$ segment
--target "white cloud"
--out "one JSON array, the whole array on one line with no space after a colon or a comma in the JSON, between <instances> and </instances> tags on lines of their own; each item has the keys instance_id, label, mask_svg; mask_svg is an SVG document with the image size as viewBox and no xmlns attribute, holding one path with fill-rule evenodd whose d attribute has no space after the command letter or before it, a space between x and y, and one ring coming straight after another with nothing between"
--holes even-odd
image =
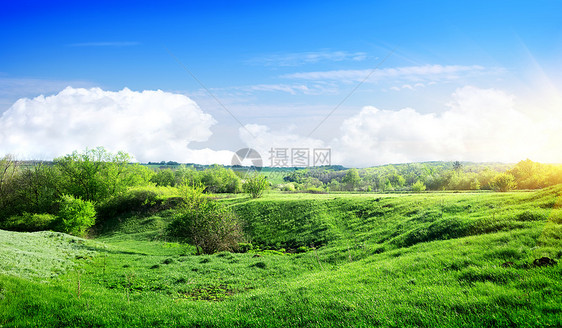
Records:
<instances>
[{"instance_id":1,"label":"white cloud","mask_svg":"<svg viewBox=\"0 0 562 328\"><path fill-rule=\"evenodd\" d=\"M282 75L281 78L323 81L327 80L350 81L361 81L370 75L369 81L373 82L382 79L400 79L415 82L440 79L448 80L457 79L468 74L481 73L487 70L483 67L478 65L467 66L457 65L423 65L421 66L410 66L394 68L354 70L339 70L311 72L302 72Z\"/></svg>"},{"instance_id":2,"label":"white cloud","mask_svg":"<svg viewBox=\"0 0 562 328\"><path fill-rule=\"evenodd\" d=\"M251 59L248 63L270 66L298 66L302 65L328 61L332 62L351 61L362 61L367 58L367 54L364 52L331 51L330 51L318 51L314 52L304 52L272 55Z\"/></svg>"},{"instance_id":3,"label":"white cloud","mask_svg":"<svg viewBox=\"0 0 562 328\"><path fill-rule=\"evenodd\" d=\"M544 141L546 137L540 130L540 123L531 121L529 117L514 109L514 98L500 91L492 89L485 90L472 87L464 87L457 90L453 95L453 101L448 104L448 110L440 114L422 114L411 108L406 108L398 111L382 110L372 107L364 107L360 113L344 121L341 127L341 136L333 142L339 150L333 154L335 159L352 165L363 166L385 163L446 160L494 161L515 162L537 154L534 149Z\"/></svg>"},{"instance_id":4,"label":"white cloud","mask_svg":"<svg viewBox=\"0 0 562 328\"><path fill-rule=\"evenodd\" d=\"M185 96L161 91L149 91L137 92L126 89L117 92L105 91L99 88L79 89L68 87L57 94L46 97L42 95L32 99L21 98L0 116L0 154L12 153L25 158L36 158L47 159L66 154L75 150L103 146L112 151L123 150L133 154L138 161L149 161L172 160L183 162L214 163L229 163L232 153L228 151L216 152L208 149L196 150L187 148L190 142L207 140L212 134L210 127L216 123L213 117L200 109L195 102Z\"/></svg>"},{"instance_id":5,"label":"white cloud","mask_svg":"<svg viewBox=\"0 0 562 328\"><path fill-rule=\"evenodd\" d=\"M397 111L377 109L371 106L365 107L357 114L343 121L338 136L327 142L316 139L302 137L292 132L274 131L263 125L245 125L256 138L252 138L246 131L240 130L241 138L251 147L256 149L264 156L273 147L296 147L309 148L330 147L332 151L332 163L349 166L364 167L380 164L440 160L452 160L516 162L526 158L545 161L562 161L561 155L549 156L540 146L561 138L560 131L547 127L560 126L560 121L555 124L534 120L517 109L514 97L495 89L483 89L467 86L456 90L446 110L440 113L425 114L408 107Z\"/></svg>"}]
</instances>

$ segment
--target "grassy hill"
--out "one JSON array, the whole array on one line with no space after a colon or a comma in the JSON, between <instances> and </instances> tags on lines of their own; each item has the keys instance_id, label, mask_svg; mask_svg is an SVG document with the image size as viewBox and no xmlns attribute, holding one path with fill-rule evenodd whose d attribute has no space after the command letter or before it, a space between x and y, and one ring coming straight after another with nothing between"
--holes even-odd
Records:
<instances>
[{"instance_id":1,"label":"grassy hill","mask_svg":"<svg viewBox=\"0 0 562 328\"><path fill-rule=\"evenodd\" d=\"M535 192L494 193L358 194L291 194L271 193L260 199L251 200L242 195L220 199L245 221L244 231L255 249L249 252L195 256L193 247L167 241L163 232L174 211L123 213L100 226L94 239L86 241L58 234L59 244L45 245L51 233L25 234L0 231L1 266L0 283L0 326L62 326L95 327L107 326L270 327L308 326L341 327L432 327L529 326L542 327L562 325L562 265L534 260L546 257L559 263L562 256L562 185ZM17 261L17 254L43 249L50 258L46 263L36 260ZM60 263L66 269L52 276L53 261ZM41 274L25 274L37 267L45 268Z\"/></svg>"}]
</instances>

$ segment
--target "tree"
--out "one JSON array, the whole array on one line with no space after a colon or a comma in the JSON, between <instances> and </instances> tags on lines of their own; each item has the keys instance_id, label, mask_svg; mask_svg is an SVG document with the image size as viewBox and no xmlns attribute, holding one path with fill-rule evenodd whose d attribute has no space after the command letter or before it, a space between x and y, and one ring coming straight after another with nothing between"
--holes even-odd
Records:
<instances>
[{"instance_id":1,"label":"tree","mask_svg":"<svg viewBox=\"0 0 562 328\"><path fill-rule=\"evenodd\" d=\"M412 185L412 190L416 192L420 192L425 190L426 188L425 184L419 180Z\"/></svg>"},{"instance_id":2,"label":"tree","mask_svg":"<svg viewBox=\"0 0 562 328\"><path fill-rule=\"evenodd\" d=\"M515 188L516 186L515 179L512 174L506 173L501 173L497 175L490 181L491 188L492 187L495 191L504 192L509 191Z\"/></svg>"},{"instance_id":3,"label":"tree","mask_svg":"<svg viewBox=\"0 0 562 328\"><path fill-rule=\"evenodd\" d=\"M61 188L63 192L88 201L99 201L126 189L127 187L146 184L153 173L153 171L137 164L133 165L128 164L131 158L129 154L120 151L116 154L113 154L101 147L93 149L88 149L82 153L75 151L71 154L58 158L54 160L55 167L61 172Z\"/></svg>"},{"instance_id":4,"label":"tree","mask_svg":"<svg viewBox=\"0 0 562 328\"><path fill-rule=\"evenodd\" d=\"M18 206L14 206L20 212L46 213L56 214L56 202L60 196L60 191L57 184L60 180L60 174L56 169L49 165L40 162L34 165L21 168L17 180L18 192L16 192Z\"/></svg>"},{"instance_id":5,"label":"tree","mask_svg":"<svg viewBox=\"0 0 562 328\"><path fill-rule=\"evenodd\" d=\"M193 166L193 165L188 166L186 165L182 165L173 173L175 174L176 184L180 185L179 184L183 183L186 179L188 180L190 184L195 184L201 182L200 173Z\"/></svg>"},{"instance_id":6,"label":"tree","mask_svg":"<svg viewBox=\"0 0 562 328\"><path fill-rule=\"evenodd\" d=\"M241 187L241 182L239 177L230 168L228 169L218 165L214 165L200 173L202 183L207 186L207 192L220 193L235 193L240 191Z\"/></svg>"},{"instance_id":7,"label":"tree","mask_svg":"<svg viewBox=\"0 0 562 328\"><path fill-rule=\"evenodd\" d=\"M0 197L8 191L8 186L16 174L17 170L17 161L10 155L5 155L0 161Z\"/></svg>"},{"instance_id":8,"label":"tree","mask_svg":"<svg viewBox=\"0 0 562 328\"><path fill-rule=\"evenodd\" d=\"M160 170L155 174L151 177L150 181L156 184L156 186L169 186L174 187L176 184L174 173L171 169L162 169L164 170Z\"/></svg>"},{"instance_id":9,"label":"tree","mask_svg":"<svg viewBox=\"0 0 562 328\"><path fill-rule=\"evenodd\" d=\"M358 187L361 180L357 170L358 169L352 168L347 171L347 172L345 176L343 177L342 182L346 184L348 190L354 190Z\"/></svg>"},{"instance_id":10,"label":"tree","mask_svg":"<svg viewBox=\"0 0 562 328\"><path fill-rule=\"evenodd\" d=\"M399 172L395 172L388 177L388 178L392 185L398 189L399 188L404 186L405 184L405 178L398 173Z\"/></svg>"},{"instance_id":11,"label":"tree","mask_svg":"<svg viewBox=\"0 0 562 328\"><path fill-rule=\"evenodd\" d=\"M14 207L13 205L15 198L15 193L17 190L17 185L15 182L17 175L18 169L18 165L16 160L10 155L7 155L0 159L0 219L1 219L13 214Z\"/></svg>"},{"instance_id":12,"label":"tree","mask_svg":"<svg viewBox=\"0 0 562 328\"><path fill-rule=\"evenodd\" d=\"M455 161L453 164L453 170L457 172L460 172L462 170L463 166L461 162L459 161Z\"/></svg>"},{"instance_id":13,"label":"tree","mask_svg":"<svg viewBox=\"0 0 562 328\"><path fill-rule=\"evenodd\" d=\"M269 184L267 180L263 175L259 174L255 174L246 178L245 182L243 184L243 190L247 193L253 198L257 198L261 197L264 191L268 188Z\"/></svg>"},{"instance_id":14,"label":"tree","mask_svg":"<svg viewBox=\"0 0 562 328\"><path fill-rule=\"evenodd\" d=\"M545 173L545 168L542 164L533 162L529 159L527 159L518 163L510 170L507 172L513 175L517 184L518 189L536 189L545 187L548 183L547 182L547 177Z\"/></svg>"}]
</instances>

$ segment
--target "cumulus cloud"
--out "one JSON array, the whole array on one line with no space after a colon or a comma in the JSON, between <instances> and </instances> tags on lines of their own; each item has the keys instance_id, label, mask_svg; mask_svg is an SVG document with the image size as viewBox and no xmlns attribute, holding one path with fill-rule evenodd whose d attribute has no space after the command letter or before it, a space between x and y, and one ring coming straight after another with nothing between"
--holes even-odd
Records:
<instances>
[{"instance_id":1,"label":"cumulus cloud","mask_svg":"<svg viewBox=\"0 0 562 328\"><path fill-rule=\"evenodd\" d=\"M452 96L452 101L446 105L446 110L439 113L422 113L412 108L406 108L399 110L385 110L370 106L364 108L358 113L343 121L339 132L328 142L300 136L291 132L271 131L268 127L260 125L247 125L255 139L241 129L240 133L242 138L248 145L257 149L263 154L273 147L328 147L332 149L332 163L349 166L364 167L380 164L439 160L451 160L515 162L529 157L535 160L554 160L543 156L540 146L560 137L560 132L545 129L553 124L533 120L522 112L516 109L514 97L496 89L483 89L467 86L456 90Z\"/></svg>"},{"instance_id":2,"label":"cumulus cloud","mask_svg":"<svg viewBox=\"0 0 562 328\"><path fill-rule=\"evenodd\" d=\"M374 107L365 107L356 115L344 121L341 127L341 136L334 141L340 151L333 154L336 159L362 166L385 163L439 160L503 161L511 162L518 161L534 154L537 146L544 142L545 136L541 133L539 124L515 109L513 98L501 91L492 89L485 90L472 87L465 87L456 90L446 111L439 114L422 114L411 108L395 111L378 109Z\"/></svg>"},{"instance_id":3,"label":"cumulus cloud","mask_svg":"<svg viewBox=\"0 0 562 328\"><path fill-rule=\"evenodd\" d=\"M213 163L228 163L232 155L230 151L213 151L208 149L196 150L187 148L190 142L207 140L212 134L210 127L216 123L212 116L202 111L192 100L185 96L161 91L151 91L135 92L126 88L118 92L105 91L99 88L84 89L68 87L57 94L46 97L42 95L32 99L23 98L14 103L0 118L0 154L11 153L21 157L47 159L66 154L75 150L103 146L112 151L122 150L131 153L139 161L174 160L184 162Z\"/></svg>"}]
</instances>

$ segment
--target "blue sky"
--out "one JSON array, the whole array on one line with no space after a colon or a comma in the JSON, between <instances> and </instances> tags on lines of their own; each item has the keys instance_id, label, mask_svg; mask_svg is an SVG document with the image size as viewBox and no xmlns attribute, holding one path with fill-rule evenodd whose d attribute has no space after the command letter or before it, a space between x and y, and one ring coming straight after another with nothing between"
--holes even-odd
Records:
<instances>
[{"instance_id":1,"label":"blue sky","mask_svg":"<svg viewBox=\"0 0 562 328\"><path fill-rule=\"evenodd\" d=\"M429 1L360 1L351 3L323 1L144 1L48 2L19 1L0 5L0 114L0 153L17 153L23 157L58 156L73 148L92 147L105 140L108 148L123 147L141 160L175 160L185 162L226 162L231 152L246 146L257 148L264 156L271 147L330 147L338 163L363 167L383 163L432 160L514 161L528 157L543 161L562 161L548 148L556 144L561 102L562 62L562 3L557 1ZM142 122L151 108L134 107L136 102L122 102L137 97L147 103L161 103L161 114L172 122L146 128ZM132 119L124 124L133 130L97 132L96 120L127 120L125 113ZM152 129L151 135L142 140L156 149L141 150L134 135L143 129ZM179 104L200 120L177 124ZM524 136L524 145L506 137L522 137L516 129L525 127L534 137ZM77 119L64 122L81 126L62 129L55 123L75 114ZM83 94L70 91L97 87L101 92ZM162 90L164 94L152 94L147 101L141 93L152 90ZM166 150L158 150L158 143L175 144ZM119 141L108 141L99 135L113 135ZM39 95L54 97L50 100L34 99ZM174 102L176 94L190 98ZM494 120L508 121L495 128ZM541 142L540 150L530 142ZM478 109L486 108L484 116ZM91 119L89 127L84 117Z\"/></svg>"}]
</instances>

